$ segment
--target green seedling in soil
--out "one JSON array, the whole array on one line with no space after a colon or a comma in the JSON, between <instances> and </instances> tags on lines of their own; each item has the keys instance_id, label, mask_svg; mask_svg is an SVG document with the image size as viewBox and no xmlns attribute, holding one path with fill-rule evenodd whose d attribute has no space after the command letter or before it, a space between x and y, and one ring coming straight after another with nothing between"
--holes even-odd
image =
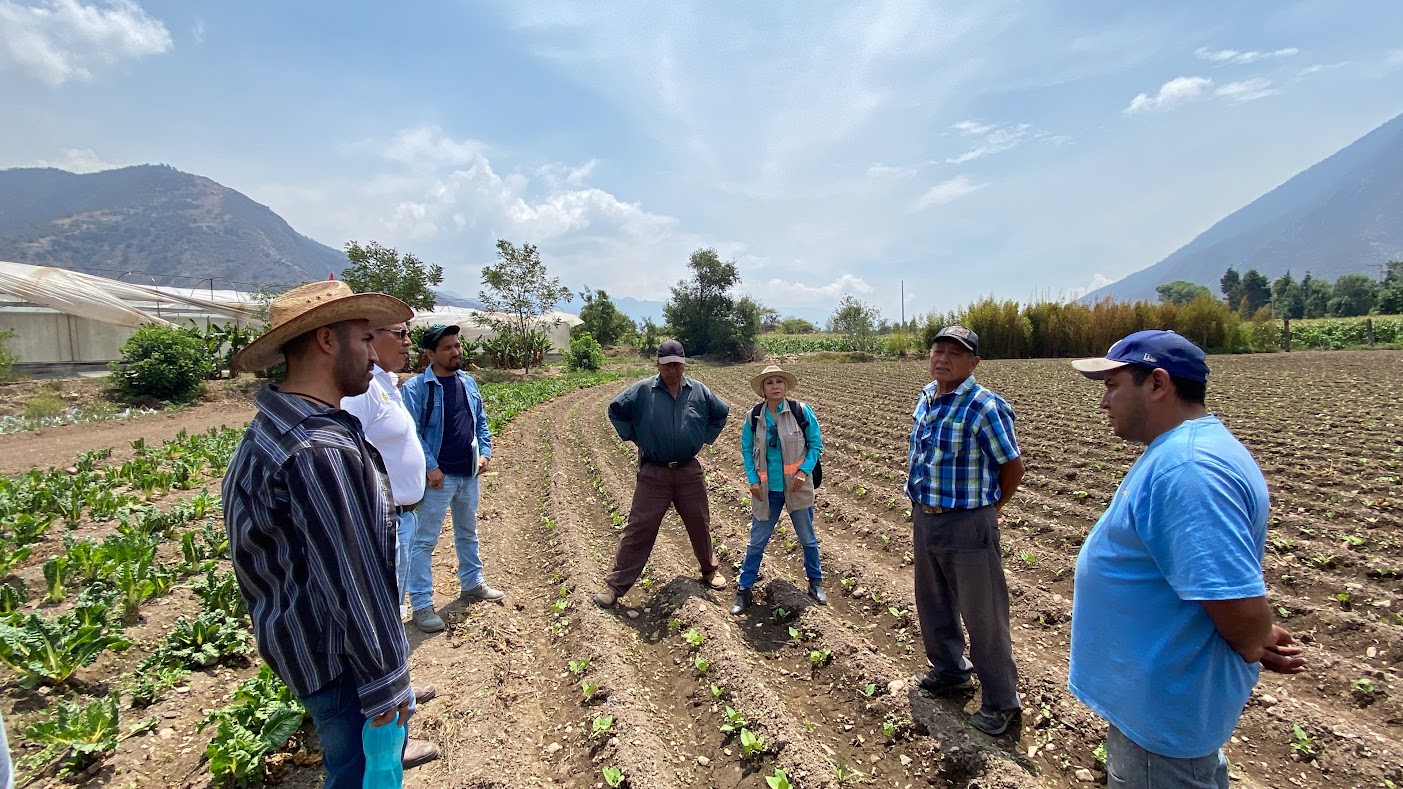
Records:
<instances>
[{"instance_id":1,"label":"green seedling in soil","mask_svg":"<svg viewBox=\"0 0 1403 789\"><path fill-rule=\"evenodd\" d=\"M669 631L676 631L681 629L682 623L680 620L681 619L673 618L669 619L667 627Z\"/></svg>"},{"instance_id":2,"label":"green seedling in soil","mask_svg":"<svg viewBox=\"0 0 1403 789\"><path fill-rule=\"evenodd\" d=\"M777 768L773 775L765 777L768 789L793 789L783 769Z\"/></svg>"},{"instance_id":3,"label":"green seedling in soil","mask_svg":"<svg viewBox=\"0 0 1403 789\"><path fill-rule=\"evenodd\" d=\"M827 649L821 650L814 650L810 652L809 657L812 667L819 668L828 664L831 660L831 650Z\"/></svg>"},{"instance_id":4,"label":"green seedling in soil","mask_svg":"<svg viewBox=\"0 0 1403 789\"><path fill-rule=\"evenodd\" d=\"M577 675L582 674L589 666L592 660L588 658L582 659L572 659L568 661L568 668L571 673Z\"/></svg>"},{"instance_id":5,"label":"green seedling in soil","mask_svg":"<svg viewBox=\"0 0 1403 789\"><path fill-rule=\"evenodd\" d=\"M856 580L854 577L848 576L843 576L840 581L841 586L846 590L850 592L854 587Z\"/></svg>"},{"instance_id":6,"label":"green seedling in soil","mask_svg":"<svg viewBox=\"0 0 1403 789\"><path fill-rule=\"evenodd\" d=\"M163 665L152 665L138 672L138 678L131 688L131 704L134 709L147 707L159 700L167 691L189 675L189 669L182 665Z\"/></svg>"},{"instance_id":7,"label":"green seedling in soil","mask_svg":"<svg viewBox=\"0 0 1403 789\"><path fill-rule=\"evenodd\" d=\"M1104 742L1102 742L1093 749L1092 755L1101 770L1106 770L1106 746Z\"/></svg>"},{"instance_id":8,"label":"green seedling in soil","mask_svg":"<svg viewBox=\"0 0 1403 789\"><path fill-rule=\"evenodd\" d=\"M725 709L726 722L719 727L720 731L728 735L741 730L749 724L744 715L728 705Z\"/></svg>"},{"instance_id":9,"label":"green seedling in soil","mask_svg":"<svg viewBox=\"0 0 1403 789\"><path fill-rule=\"evenodd\" d=\"M740 738L742 753L743 757L749 757L756 756L764 751L765 743L765 738L752 732L747 728L740 729Z\"/></svg>"},{"instance_id":10,"label":"green seedling in soil","mask_svg":"<svg viewBox=\"0 0 1403 789\"><path fill-rule=\"evenodd\" d=\"M683 639L693 648L698 648L705 641L705 636L697 631L695 628L689 628L683 635Z\"/></svg>"},{"instance_id":11,"label":"green seedling in soil","mask_svg":"<svg viewBox=\"0 0 1403 789\"><path fill-rule=\"evenodd\" d=\"M724 689L714 683L710 685L710 690L714 698L719 700L725 693Z\"/></svg>"},{"instance_id":12,"label":"green seedling in soil","mask_svg":"<svg viewBox=\"0 0 1403 789\"><path fill-rule=\"evenodd\" d=\"M699 655L693 658L693 665L699 674L705 674L709 667L709 662Z\"/></svg>"},{"instance_id":13,"label":"green seedling in soil","mask_svg":"<svg viewBox=\"0 0 1403 789\"><path fill-rule=\"evenodd\" d=\"M1354 548L1362 547L1368 543L1368 539L1363 536L1352 534L1341 535L1342 541L1348 546Z\"/></svg>"},{"instance_id":14,"label":"green seedling in soil","mask_svg":"<svg viewBox=\"0 0 1403 789\"><path fill-rule=\"evenodd\" d=\"M23 584L15 585L0 582L0 615L7 616L16 612L28 601L27 587Z\"/></svg>"},{"instance_id":15,"label":"green seedling in soil","mask_svg":"<svg viewBox=\"0 0 1403 789\"><path fill-rule=\"evenodd\" d=\"M893 606L890 606L888 610L893 617L899 620L903 620L909 612L908 610Z\"/></svg>"},{"instance_id":16,"label":"green seedling in soil","mask_svg":"<svg viewBox=\"0 0 1403 789\"><path fill-rule=\"evenodd\" d=\"M883 533L879 535L879 537L884 551L888 549L890 544L891 538L889 534Z\"/></svg>"},{"instance_id":17,"label":"green seedling in soil","mask_svg":"<svg viewBox=\"0 0 1403 789\"><path fill-rule=\"evenodd\" d=\"M788 617L790 612L781 607L776 607L772 610L770 618L773 623L778 623L784 620Z\"/></svg>"},{"instance_id":18,"label":"green seedling in soil","mask_svg":"<svg viewBox=\"0 0 1403 789\"><path fill-rule=\"evenodd\" d=\"M1278 615L1283 619L1289 618L1291 614L1289 610L1284 607L1278 606L1276 610Z\"/></svg>"},{"instance_id":19,"label":"green seedling in soil","mask_svg":"<svg viewBox=\"0 0 1403 789\"><path fill-rule=\"evenodd\" d=\"M641 580L640 585L645 592L650 591L654 581L650 578L645 578Z\"/></svg>"},{"instance_id":20,"label":"green seedling in soil","mask_svg":"<svg viewBox=\"0 0 1403 789\"><path fill-rule=\"evenodd\" d=\"M622 786L626 779L622 770L614 766L606 766L601 770L601 774L606 784L612 789Z\"/></svg>"},{"instance_id":21,"label":"green seedling in soil","mask_svg":"<svg viewBox=\"0 0 1403 789\"><path fill-rule=\"evenodd\" d=\"M79 773L117 748L120 732L118 698L114 695L94 700L82 708L75 700L60 700L54 718L27 727L23 733L27 740L44 746L38 761L47 761L60 756L60 775Z\"/></svg>"},{"instance_id":22,"label":"green seedling in soil","mask_svg":"<svg viewBox=\"0 0 1403 789\"><path fill-rule=\"evenodd\" d=\"M607 715L600 715L593 718L592 725L591 738L596 739L606 739L612 732L612 728L614 720L613 716Z\"/></svg>"},{"instance_id":23,"label":"green seedling in soil","mask_svg":"<svg viewBox=\"0 0 1403 789\"><path fill-rule=\"evenodd\" d=\"M898 723L889 717L882 722L882 731L884 736L890 738L894 738L898 730Z\"/></svg>"},{"instance_id":24,"label":"green seedling in soil","mask_svg":"<svg viewBox=\"0 0 1403 789\"><path fill-rule=\"evenodd\" d=\"M1292 749L1303 761L1309 761L1315 758L1316 754L1313 748L1314 738L1309 735L1297 724L1293 724L1292 728L1293 734L1293 740L1291 744Z\"/></svg>"},{"instance_id":25,"label":"green seedling in soil","mask_svg":"<svg viewBox=\"0 0 1403 789\"><path fill-rule=\"evenodd\" d=\"M554 635L562 635L571 623L571 620L567 617L561 617L552 623L549 628Z\"/></svg>"},{"instance_id":26,"label":"green seedling in soil","mask_svg":"<svg viewBox=\"0 0 1403 789\"><path fill-rule=\"evenodd\" d=\"M561 614L568 608L568 600L562 599L558 599L549 606L550 613L558 615Z\"/></svg>"},{"instance_id":27,"label":"green seedling in soil","mask_svg":"<svg viewBox=\"0 0 1403 789\"><path fill-rule=\"evenodd\" d=\"M1085 499L1089 497L1089 493L1084 490L1077 490L1072 493L1074 498L1080 501Z\"/></svg>"},{"instance_id":28,"label":"green seedling in soil","mask_svg":"<svg viewBox=\"0 0 1403 789\"><path fill-rule=\"evenodd\" d=\"M834 766L835 778L840 786L859 782L863 773L849 766L845 760L839 759Z\"/></svg>"},{"instance_id":29,"label":"green seedling in soil","mask_svg":"<svg viewBox=\"0 0 1403 789\"><path fill-rule=\"evenodd\" d=\"M868 683L860 692L864 697L871 698L875 694L877 687L875 683Z\"/></svg>"},{"instance_id":30,"label":"green seedling in soil","mask_svg":"<svg viewBox=\"0 0 1403 789\"><path fill-rule=\"evenodd\" d=\"M46 560L43 565L43 572L46 583L46 602L54 603L61 602L67 596L68 590L64 583L67 571L67 555L59 555Z\"/></svg>"},{"instance_id":31,"label":"green seedling in soil","mask_svg":"<svg viewBox=\"0 0 1403 789\"><path fill-rule=\"evenodd\" d=\"M797 642L798 641L802 640L802 632L797 628L791 626L788 629L788 633L791 639Z\"/></svg>"},{"instance_id":32,"label":"green seedling in soil","mask_svg":"<svg viewBox=\"0 0 1403 789\"><path fill-rule=\"evenodd\" d=\"M1335 595L1335 599L1340 602L1342 609L1349 610L1353 599L1351 594L1347 592L1342 592Z\"/></svg>"},{"instance_id":33,"label":"green seedling in soil","mask_svg":"<svg viewBox=\"0 0 1403 789\"><path fill-rule=\"evenodd\" d=\"M1037 560L1036 554L1029 552L1020 553L1020 558L1026 565L1031 566L1035 564Z\"/></svg>"},{"instance_id":34,"label":"green seedling in soil","mask_svg":"<svg viewBox=\"0 0 1403 789\"><path fill-rule=\"evenodd\" d=\"M595 696L599 689L597 685L586 680L581 680L581 687L583 698L586 702Z\"/></svg>"},{"instance_id":35,"label":"green seedling in soil","mask_svg":"<svg viewBox=\"0 0 1403 789\"><path fill-rule=\"evenodd\" d=\"M1368 677L1361 677L1351 683L1350 688L1357 702L1362 706L1366 706L1374 700L1375 695L1377 688L1373 680Z\"/></svg>"}]
</instances>

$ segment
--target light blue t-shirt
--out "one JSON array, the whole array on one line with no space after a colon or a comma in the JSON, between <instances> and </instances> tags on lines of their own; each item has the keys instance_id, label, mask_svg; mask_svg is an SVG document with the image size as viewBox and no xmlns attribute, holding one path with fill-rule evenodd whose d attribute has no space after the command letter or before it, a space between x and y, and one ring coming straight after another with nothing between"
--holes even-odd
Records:
<instances>
[{"instance_id":1,"label":"light blue t-shirt","mask_svg":"<svg viewBox=\"0 0 1403 789\"><path fill-rule=\"evenodd\" d=\"M1113 500L1084 543L1076 563L1069 684L1072 694L1146 750L1173 758L1195 758L1213 753L1229 739L1259 674L1259 664L1247 664L1217 632L1201 601L1251 598L1266 594L1262 570L1269 502L1266 483L1250 452L1213 416L1188 421L1155 439L1127 473Z\"/></svg>"}]
</instances>

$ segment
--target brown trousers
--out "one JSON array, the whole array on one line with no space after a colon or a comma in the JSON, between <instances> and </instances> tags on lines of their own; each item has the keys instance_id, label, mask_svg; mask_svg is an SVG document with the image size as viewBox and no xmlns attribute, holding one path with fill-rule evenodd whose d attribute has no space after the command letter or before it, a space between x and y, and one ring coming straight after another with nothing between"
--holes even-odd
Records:
<instances>
[{"instance_id":1,"label":"brown trousers","mask_svg":"<svg viewBox=\"0 0 1403 789\"><path fill-rule=\"evenodd\" d=\"M616 594L623 595L637 582L650 556L663 518L670 506L674 506L683 522L703 576L713 573L719 568L719 561L711 546L709 507L704 470L699 461L693 460L675 469L650 464L640 465L628 519L623 529L612 571L606 577L605 582Z\"/></svg>"}]
</instances>

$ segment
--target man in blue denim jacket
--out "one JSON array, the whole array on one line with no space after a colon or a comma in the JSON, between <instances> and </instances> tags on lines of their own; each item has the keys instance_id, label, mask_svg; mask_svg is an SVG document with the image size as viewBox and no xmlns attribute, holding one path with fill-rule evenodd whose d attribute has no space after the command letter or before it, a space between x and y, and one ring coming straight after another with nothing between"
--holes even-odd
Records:
<instances>
[{"instance_id":1,"label":"man in blue denim jacket","mask_svg":"<svg viewBox=\"0 0 1403 789\"><path fill-rule=\"evenodd\" d=\"M408 589L414 624L425 633L444 630L444 620L434 611L431 560L440 535L445 514L451 506L461 601L500 600L505 594L483 581L476 518L479 500L479 475L489 469L492 445L480 391L474 379L461 369L464 363L459 326L436 324L427 329L420 344L430 353L432 362L427 370L404 384L401 391L406 407L414 419L426 459L426 490L418 511L418 523L410 554Z\"/></svg>"}]
</instances>

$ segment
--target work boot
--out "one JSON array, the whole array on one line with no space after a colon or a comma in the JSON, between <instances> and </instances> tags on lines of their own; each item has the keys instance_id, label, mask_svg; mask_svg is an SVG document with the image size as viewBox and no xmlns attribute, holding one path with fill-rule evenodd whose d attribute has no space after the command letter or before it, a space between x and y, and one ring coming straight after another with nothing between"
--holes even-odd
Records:
<instances>
[{"instance_id":1,"label":"work boot","mask_svg":"<svg viewBox=\"0 0 1403 789\"><path fill-rule=\"evenodd\" d=\"M822 580L810 579L808 585L808 596L821 605L828 605L828 598L822 587Z\"/></svg>"},{"instance_id":2,"label":"work boot","mask_svg":"<svg viewBox=\"0 0 1403 789\"><path fill-rule=\"evenodd\" d=\"M429 684L411 687L415 697L416 703L421 703L433 699L437 694L436 686Z\"/></svg>"},{"instance_id":3,"label":"work boot","mask_svg":"<svg viewBox=\"0 0 1403 789\"><path fill-rule=\"evenodd\" d=\"M411 769L437 759L439 755L439 749L435 744L424 740L409 738L402 755L402 769Z\"/></svg>"},{"instance_id":4,"label":"work boot","mask_svg":"<svg viewBox=\"0 0 1403 789\"><path fill-rule=\"evenodd\" d=\"M748 589L739 589L729 610L731 615L738 615L748 609L752 604L752 592Z\"/></svg>"},{"instance_id":5,"label":"work boot","mask_svg":"<svg viewBox=\"0 0 1403 789\"><path fill-rule=\"evenodd\" d=\"M431 605L413 611L413 622L420 631L426 633L433 633L445 630L445 622L435 611Z\"/></svg>"},{"instance_id":6,"label":"work boot","mask_svg":"<svg viewBox=\"0 0 1403 789\"><path fill-rule=\"evenodd\" d=\"M479 601L497 601L502 599L506 596L504 592L490 587L487 583L483 582L472 588L461 592L459 599L464 602Z\"/></svg>"},{"instance_id":7,"label":"work boot","mask_svg":"<svg viewBox=\"0 0 1403 789\"><path fill-rule=\"evenodd\" d=\"M610 608L615 604L620 596L615 590L606 587L605 591L592 595L592 601L598 606L602 608Z\"/></svg>"},{"instance_id":8,"label":"work boot","mask_svg":"<svg viewBox=\"0 0 1403 789\"><path fill-rule=\"evenodd\" d=\"M703 575L701 580L702 585L714 590L720 590L725 588L727 582L725 577L718 571L714 571L711 573Z\"/></svg>"}]
</instances>

